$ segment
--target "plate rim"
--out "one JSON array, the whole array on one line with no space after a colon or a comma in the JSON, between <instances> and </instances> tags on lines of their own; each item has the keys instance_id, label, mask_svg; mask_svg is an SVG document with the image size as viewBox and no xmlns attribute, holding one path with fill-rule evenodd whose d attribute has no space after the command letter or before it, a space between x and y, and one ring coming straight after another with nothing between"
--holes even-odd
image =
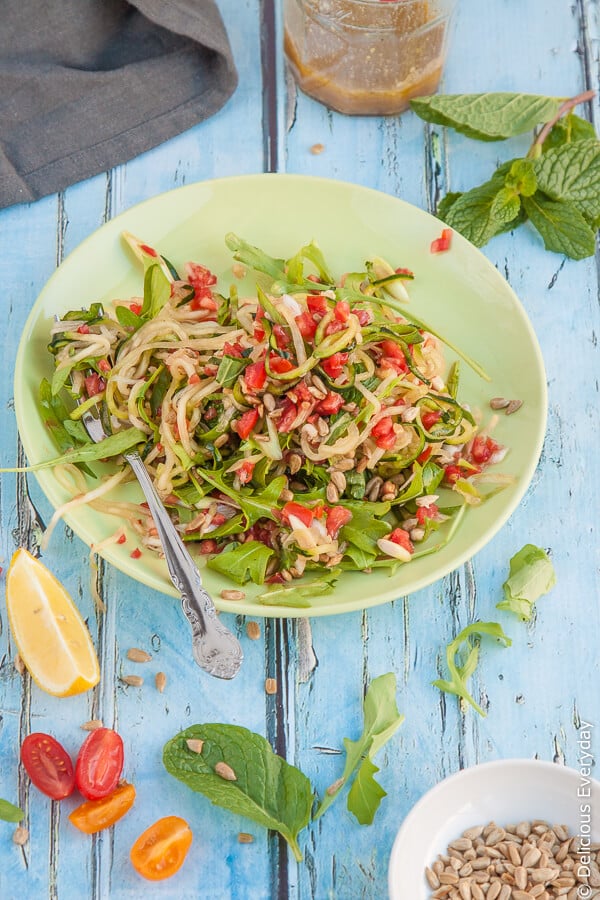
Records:
<instances>
[{"instance_id":1,"label":"plate rim","mask_svg":"<svg viewBox=\"0 0 600 900\"><path fill-rule=\"evenodd\" d=\"M518 507L530 485L539 461L547 428L548 406L547 376L540 345L526 309L513 288L481 250L473 245L457 232L453 232L453 240L466 245L482 267L510 296L513 307L520 315L520 323L524 327L535 356L535 368L539 375L541 414L534 447L524 471L519 472L519 483L513 486L511 499L490 529L433 575L425 574L411 583L410 587L393 588L364 599L343 601L342 609L333 604L304 608L286 606L272 607L252 601L226 601L219 597L213 597L217 610L272 618L298 618L351 613L387 603L404 596L408 596L436 583L472 559L495 537ZM443 223L427 211L388 192L349 181L319 176L288 173L267 173L263 172L200 180L164 191L133 204L95 229L73 248L46 281L37 296L26 320L19 341L15 362L14 388L15 412L19 434L28 459L29 454L23 434L27 434L18 382L26 356L27 339L39 316L41 301L48 288L58 279L65 264L73 265L72 259L83 252L99 233L108 227L114 230L122 219L148 206L183 193L193 193L203 189L234 186L236 182L284 181L327 185L334 189L349 190L370 196L375 195L425 219ZM176 589L152 571L142 570L139 578L133 575L124 558L112 556L110 546L98 554L124 574L160 593L178 597ZM51 486L44 477L52 470L47 469L34 473L37 482L51 505L56 509ZM86 528L68 512L62 519L89 548L91 544L84 535Z\"/></svg>"}]
</instances>

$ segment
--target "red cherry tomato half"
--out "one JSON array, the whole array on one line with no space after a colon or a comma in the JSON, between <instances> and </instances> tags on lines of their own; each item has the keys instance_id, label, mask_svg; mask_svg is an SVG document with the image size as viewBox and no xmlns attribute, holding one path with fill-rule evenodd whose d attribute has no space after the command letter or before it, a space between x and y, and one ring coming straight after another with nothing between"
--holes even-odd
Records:
<instances>
[{"instance_id":1,"label":"red cherry tomato half","mask_svg":"<svg viewBox=\"0 0 600 900\"><path fill-rule=\"evenodd\" d=\"M107 728L99 728L89 734L81 747L77 758L75 770L75 779L78 790L86 799L93 800L101 799L113 792L117 786L123 767L123 743L121 738L114 730Z\"/></svg>"},{"instance_id":2,"label":"red cherry tomato half","mask_svg":"<svg viewBox=\"0 0 600 900\"><path fill-rule=\"evenodd\" d=\"M32 733L25 738L22 744L20 753L22 762L32 783L43 793L55 800L59 800L68 796L73 792L75 785L75 777L72 760L67 752L57 740L45 733Z\"/></svg>"}]
</instances>

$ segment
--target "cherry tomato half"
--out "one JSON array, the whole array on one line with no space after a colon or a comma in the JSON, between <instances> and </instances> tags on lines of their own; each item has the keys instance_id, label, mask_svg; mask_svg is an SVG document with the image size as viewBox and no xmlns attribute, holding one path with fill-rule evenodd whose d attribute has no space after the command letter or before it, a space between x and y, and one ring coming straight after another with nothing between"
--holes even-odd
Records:
<instances>
[{"instance_id":1,"label":"cherry tomato half","mask_svg":"<svg viewBox=\"0 0 600 900\"><path fill-rule=\"evenodd\" d=\"M69 819L74 826L86 834L96 833L112 825L126 814L134 802L136 794L134 786L128 783L124 783L106 797L98 800L89 800L80 805L69 814Z\"/></svg>"},{"instance_id":2,"label":"cherry tomato half","mask_svg":"<svg viewBox=\"0 0 600 900\"><path fill-rule=\"evenodd\" d=\"M100 728L91 732L82 745L77 758L75 770L75 779L78 790L87 800L97 800L105 797L113 792L117 786L123 767L123 743L121 738L114 730L107 728Z\"/></svg>"},{"instance_id":3,"label":"cherry tomato half","mask_svg":"<svg viewBox=\"0 0 600 900\"><path fill-rule=\"evenodd\" d=\"M148 828L134 843L130 852L130 858L133 866L140 875L147 879L155 881L165 879L176 873L183 864L192 842L192 833L186 821L176 816L168 816L160 819Z\"/></svg>"},{"instance_id":4,"label":"cherry tomato half","mask_svg":"<svg viewBox=\"0 0 600 900\"><path fill-rule=\"evenodd\" d=\"M55 800L59 800L68 796L73 792L75 785L75 777L72 760L62 745L51 736L44 733L32 733L25 738L20 749L21 760L33 784L43 793Z\"/></svg>"}]
</instances>

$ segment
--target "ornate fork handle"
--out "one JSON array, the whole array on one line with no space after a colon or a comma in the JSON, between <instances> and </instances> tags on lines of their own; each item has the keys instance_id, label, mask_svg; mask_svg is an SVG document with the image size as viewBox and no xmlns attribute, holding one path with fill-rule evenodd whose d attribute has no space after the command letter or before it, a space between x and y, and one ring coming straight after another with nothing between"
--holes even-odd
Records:
<instances>
[{"instance_id":1,"label":"ornate fork handle","mask_svg":"<svg viewBox=\"0 0 600 900\"><path fill-rule=\"evenodd\" d=\"M155 490L149 475L138 453L129 453L124 456L137 477L146 499L160 538L171 580L180 593L183 611L191 626L194 658L199 666L214 676L226 679L232 679L239 670L243 657L242 649L237 639L218 619L213 601L202 585L200 574Z\"/></svg>"}]
</instances>

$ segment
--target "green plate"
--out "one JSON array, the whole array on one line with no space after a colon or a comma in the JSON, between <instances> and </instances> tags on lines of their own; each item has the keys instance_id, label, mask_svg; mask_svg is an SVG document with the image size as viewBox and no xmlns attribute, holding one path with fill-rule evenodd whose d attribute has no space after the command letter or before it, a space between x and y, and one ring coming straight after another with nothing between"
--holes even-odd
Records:
<instances>
[{"instance_id":1,"label":"green plate","mask_svg":"<svg viewBox=\"0 0 600 900\"><path fill-rule=\"evenodd\" d=\"M386 570L344 574L331 594L313 598L310 609L265 607L254 599L265 588L248 587L245 602L222 601L218 594L226 586L218 574L205 570L205 584L220 609L239 613L285 616L336 614L387 602L433 583L468 560L494 536L515 509L528 486L540 454L546 424L546 379L539 346L525 311L506 281L483 255L457 233L448 252L432 255L429 244L441 233L441 222L423 211L389 195L347 183L294 175L255 175L196 183L152 198L113 219L84 241L58 268L41 293L27 321L17 355L15 378L15 409L22 442L31 464L53 457L57 452L36 403L40 379L51 376L53 365L46 348L53 315L98 300L139 296L142 290L142 272L119 237L124 229L153 245L179 268L190 259L207 265L228 284L231 280L231 256L224 243L224 235L231 230L273 255L287 257L312 238L318 242L336 275L360 268L366 259L377 255L416 272L409 289L414 313L482 364L492 379L488 384L462 363L460 398L489 417L489 399L498 396L521 399L524 407L511 417L500 415L494 437L511 449L497 469L515 476L515 483L478 508L470 508L453 540L439 552L401 567L392 578ZM132 540L123 545L111 545L103 553L104 558L138 581L163 592L176 595L163 561L145 551L141 559L131 560ZM97 544L116 530L117 519L79 507L64 518L83 542ZM56 507L68 498L50 469L35 474L50 502ZM131 485L118 495L137 498L137 485Z\"/></svg>"}]
</instances>

